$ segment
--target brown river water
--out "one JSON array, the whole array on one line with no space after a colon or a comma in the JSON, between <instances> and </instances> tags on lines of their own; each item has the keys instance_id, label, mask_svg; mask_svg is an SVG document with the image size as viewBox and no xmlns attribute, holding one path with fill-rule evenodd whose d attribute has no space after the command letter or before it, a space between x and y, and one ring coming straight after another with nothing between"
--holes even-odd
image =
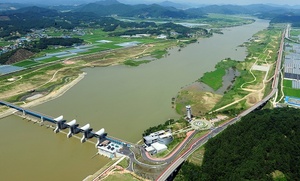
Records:
<instances>
[{"instance_id":1,"label":"brown river water","mask_svg":"<svg viewBox=\"0 0 300 181\"><path fill-rule=\"evenodd\" d=\"M252 35L260 30L267 28L268 21L258 20L253 24L224 29L224 35L215 34L212 38L200 39L198 43L191 44L179 51L175 48L171 49L167 57L136 67L130 67L121 65L99 68L87 68L82 71L88 72L86 77L62 96L54 100L32 108L32 109L54 117L62 115L68 120L75 119L82 126L89 123L95 131L104 128L109 135L133 142L140 140L142 132L147 128L164 122L170 118L180 118L171 107L171 100L181 88L192 83L208 71L212 71L216 63L225 58L230 58L242 61L246 55L246 49L238 46L249 39ZM0 180L28 180L32 181L73 180L81 180L93 173L108 163L109 159L99 156L93 157L97 151L93 144L87 143L81 144L79 139L73 138L67 139L65 134L59 133L54 135L53 130L25 120L16 116L10 116L0 120Z\"/></svg>"}]
</instances>

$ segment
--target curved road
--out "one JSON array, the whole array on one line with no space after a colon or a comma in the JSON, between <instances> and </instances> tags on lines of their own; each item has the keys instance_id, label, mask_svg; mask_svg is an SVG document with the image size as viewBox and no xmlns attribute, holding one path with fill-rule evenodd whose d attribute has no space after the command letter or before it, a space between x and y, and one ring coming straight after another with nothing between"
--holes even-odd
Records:
<instances>
[{"instance_id":1,"label":"curved road","mask_svg":"<svg viewBox=\"0 0 300 181\"><path fill-rule=\"evenodd\" d=\"M161 174L156 180L159 181L164 181L176 170L178 166L184 162L191 154L201 146L208 141L208 139L215 136L225 129L230 125L236 123L241 117L245 116L265 103L274 96L278 89L278 84L279 78L278 78L281 67L282 58L284 45L284 41L287 29L282 33L282 36L280 46L278 53L278 56L272 86L272 90L269 95L268 95L259 102L257 103L253 106L245 111L241 113L236 117L214 129L209 133L203 136L197 140L192 143L187 151L186 151L178 158L164 170Z\"/></svg>"}]
</instances>

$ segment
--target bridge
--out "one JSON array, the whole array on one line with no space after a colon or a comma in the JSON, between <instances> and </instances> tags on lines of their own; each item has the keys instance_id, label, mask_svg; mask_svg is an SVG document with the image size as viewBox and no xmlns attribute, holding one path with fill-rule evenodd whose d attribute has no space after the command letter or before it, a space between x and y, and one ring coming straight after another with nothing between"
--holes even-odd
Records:
<instances>
[{"instance_id":1,"label":"bridge","mask_svg":"<svg viewBox=\"0 0 300 181\"><path fill-rule=\"evenodd\" d=\"M279 74L281 67L282 58L284 46L284 40L286 35L290 34L286 32L290 30L288 26L287 28L282 34L280 46L278 53L277 61L275 69L275 71L272 84L272 91L265 97L260 101L234 118L226 122L212 130L208 133L190 144L189 148L183 153L175 160L160 174L156 180L157 181L161 181L170 180L170 176L174 173L181 164L183 164L186 159L196 150L201 146L207 142L210 138L215 136L227 128L228 126L233 124L237 122L242 117L259 108L267 102L274 96L278 89Z\"/></svg>"},{"instance_id":2,"label":"bridge","mask_svg":"<svg viewBox=\"0 0 300 181\"><path fill-rule=\"evenodd\" d=\"M67 137L70 138L74 135L79 133L83 133L82 134L81 142L83 143L90 139L94 137L98 139L95 145L96 149L100 142L105 139L119 144L125 146L130 146L132 143L127 142L117 138L111 136L107 136L107 134L103 128L95 132L93 132L93 128L90 127L90 124L87 124L81 127L79 127L79 125L75 119L71 121L68 122L61 116L54 118L38 112L27 109L21 107L5 101L1 100L0 101L0 105L6 106L14 109L21 112L23 116L28 115L38 118L41 122L42 123L45 121L49 122L56 125L54 132L56 133L60 132L60 131L68 128L69 130Z\"/></svg>"}]
</instances>

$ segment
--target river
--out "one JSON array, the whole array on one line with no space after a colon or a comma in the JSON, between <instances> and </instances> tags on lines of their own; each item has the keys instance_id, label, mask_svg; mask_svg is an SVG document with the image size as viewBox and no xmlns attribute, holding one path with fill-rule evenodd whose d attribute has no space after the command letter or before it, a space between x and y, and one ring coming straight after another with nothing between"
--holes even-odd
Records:
<instances>
[{"instance_id":1,"label":"river","mask_svg":"<svg viewBox=\"0 0 300 181\"><path fill-rule=\"evenodd\" d=\"M76 119L81 126L89 122L95 131L104 128L109 135L133 142L140 140L142 132L147 128L164 122L169 118L180 118L171 107L171 98L176 96L177 92L183 87L193 82L202 76L205 72L213 70L216 63L225 57L243 61L246 55L245 47L238 47L260 30L267 28L269 21L257 20L254 24L224 29L224 35L216 34L212 38L200 39L198 43L191 44L179 51L175 48L171 49L167 57L136 67L130 67L122 65L99 68L86 68L87 76L80 82L62 96L50 102L37 106L31 109L53 116L63 115L67 120ZM0 170L1 180L14 180L18 179L25 180L81 180L107 163L108 159L98 156L92 158L97 151L92 144L88 143L81 144L79 140L74 138L67 139L65 134L54 134L52 130L24 120L15 116L10 116L0 121Z\"/></svg>"}]
</instances>

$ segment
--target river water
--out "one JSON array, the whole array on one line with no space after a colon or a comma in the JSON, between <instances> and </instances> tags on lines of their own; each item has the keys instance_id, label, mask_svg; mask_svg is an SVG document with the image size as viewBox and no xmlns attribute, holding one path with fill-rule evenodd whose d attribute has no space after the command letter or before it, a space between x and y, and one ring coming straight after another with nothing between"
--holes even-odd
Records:
<instances>
[{"instance_id":1,"label":"river water","mask_svg":"<svg viewBox=\"0 0 300 181\"><path fill-rule=\"evenodd\" d=\"M189 45L180 51L176 48L171 49L167 57L136 67L130 67L122 65L99 68L86 68L87 76L64 95L54 100L31 109L53 116L63 115L67 120L76 119L80 125L90 123L95 131L104 128L109 135L133 142L140 140L142 132L147 128L164 122L170 118L180 118L171 107L171 100L181 88L193 82L202 76L205 72L213 70L216 63L225 57L243 61L246 55L245 47L237 47L249 39L252 35L268 26L268 21L257 20L254 24L225 29L223 35L217 34L210 38L200 39L198 43ZM96 151L93 144L87 143L81 144L79 140L74 138L67 139L65 134L54 134L52 130L24 120L15 116L11 116L0 120L0 170L1 180L14 180L18 179L25 180L81 180L107 163L108 159L98 156L92 158Z\"/></svg>"}]
</instances>

